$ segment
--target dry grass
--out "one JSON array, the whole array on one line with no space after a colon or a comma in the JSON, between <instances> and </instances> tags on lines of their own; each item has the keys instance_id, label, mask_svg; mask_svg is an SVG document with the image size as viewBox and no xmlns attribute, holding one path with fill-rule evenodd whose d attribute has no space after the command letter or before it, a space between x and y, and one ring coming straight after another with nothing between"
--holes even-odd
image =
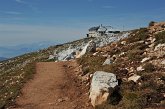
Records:
<instances>
[{"instance_id":1,"label":"dry grass","mask_svg":"<svg viewBox=\"0 0 165 109\"><path fill-rule=\"evenodd\" d=\"M141 28L143 29L133 31L133 32L129 37L117 42L117 47L113 48L110 43L107 48L109 48L106 53L104 50L100 51L110 55L115 55L118 57L117 58L112 64L108 65L102 65L106 58L102 56L104 54L100 53L99 52L97 56L93 56L91 53L87 54L78 60L78 61L82 66L84 68L88 68L83 70L85 70L85 74L88 73L93 73L96 71L104 71L116 74L118 78L118 79L123 80L123 78L125 78L129 77L129 72L125 69L131 67L135 68L135 69L141 65L141 61L145 56L143 54L146 48L148 48L148 45L144 43L139 43L139 41L147 41L145 40L149 37L149 33L147 28ZM141 76L140 85L137 83L130 81L131 82L125 81L121 81L120 90L120 91L122 98L120 102L118 104L114 105L110 104L106 105L97 106L96 109L141 109L154 107L158 105L165 105L160 103L161 101L165 100L164 96L163 98L163 93L165 93L165 85L164 87L165 81L165 77L161 72L164 70L160 70L150 63L145 63L144 68L146 70L139 72L135 71L132 73L136 73ZM159 34L157 38L157 41L162 42L163 36ZM122 45L120 41L126 41L127 45ZM124 51L125 55L121 56L117 56Z\"/></svg>"}]
</instances>

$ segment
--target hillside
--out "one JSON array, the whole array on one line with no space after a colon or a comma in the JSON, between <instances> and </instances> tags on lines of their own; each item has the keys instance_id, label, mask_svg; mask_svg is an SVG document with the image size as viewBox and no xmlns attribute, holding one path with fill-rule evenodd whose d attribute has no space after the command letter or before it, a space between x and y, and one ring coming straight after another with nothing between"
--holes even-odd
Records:
<instances>
[{"instance_id":1,"label":"hillside","mask_svg":"<svg viewBox=\"0 0 165 109\"><path fill-rule=\"evenodd\" d=\"M96 51L87 53L78 59L76 59L80 66L83 72L79 72L77 76L89 89L90 87L91 74L92 74L96 71L104 71L114 73L117 77L120 82L120 91L121 99L115 96L113 100L109 101L109 105L95 107L101 109L142 109L146 108L151 109L164 107L165 105L165 61L165 44L164 46L165 40L164 35L165 37L164 23L159 23L146 28L136 29L138 30L130 31L129 33L125 32L112 37L87 38L79 40L61 45L52 46L46 49L41 50L34 52L22 55L0 63L0 108L6 108L15 104L15 99L19 97L20 90L25 83L30 79L32 79L36 71L35 66L36 62L64 61L75 58L68 57L74 50L81 49L92 39L96 44ZM111 62L107 65L103 65L104 61L109 58ZM139 77L141 78L135 79L129 78L133 76ZM53 56L57 54L59 56L56 58Z\"/></svg>"},{"instance_id":2,"label":"hillside","mask_svg":"<svg viewBox=\"0 0 165 109\"><path fill-rule=\"evenodd\" d=\"M60 45L52 46L46 49L40 50L39 51L26 54L16 57L6 61L1 62L0 67L0 108L4 108L14 104L15 102L15 98L20 94L20 90L25 83L30 79L32 79L36 69L35 68L35 63L38 62L45 62L54 61L56 60L48 59L50 56L51 55L55 53L53 52L58 52L60 56L59 59L64 59L62 58L66 56L73 50L69 50L71 49L78 48L79 49L85 45L91 40L95 40L97 42L97 46L102 46L116 40L116 41L120 39L120 37L123 38L127 36L127 33L121 33L123 34L119 34L118 37L108 37L90 38L86 38L75 41Z\"/></svg>"},{"instance_id":3,"label":"hillside","mask_svg":"<svg viewBox=\"0 0 165 109\"><path fill-rule=\"evenodd\" d=\"M91 39L83 39L68 43L61 45L52 46L46 49L40 50L39 51L26 54L11 59L0 63L0 108L3 108L8 107L8 106L13 104L15 100L16 97L20 94L20 90L22 87L28 80L33 78L33 74L35 73L35 63L37 62L41 62L48 61L49 55L55 52L54 51L54 50L58 50L60 51L69 48L70 44L77 45L84 41L86 42L87 40L87 42Z\"/></svg>"},{"instance_id":4,"label":"hillside","mask_svg":"<svg viewBox=\"0 0 165 109\"><path fill-rule=\"evenodd\" d=\"M92 74L96 71L104 71L116 74L118 79L120 82L119 91L119 95L112 96L109 102L109 105L101 106L96 107L99 109L145 109L143 108L152 109L165 109L165 23L157 23L147 28L143 28L135 30L127 37L117 42L110 43L109 45L96 49L96 52L87 54L78 60L79 64L83 66L82 67L83 77L87 77ZM109 59L110 62L103 64L106 59Z\"/></svg>"}]
</instances>

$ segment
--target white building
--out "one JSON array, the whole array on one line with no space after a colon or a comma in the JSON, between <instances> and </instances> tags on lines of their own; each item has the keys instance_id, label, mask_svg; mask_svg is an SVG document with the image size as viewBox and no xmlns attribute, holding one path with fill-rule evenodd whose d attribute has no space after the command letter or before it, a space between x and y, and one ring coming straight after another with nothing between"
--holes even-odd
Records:
<instances>
[{"instance_id":1,"label":"white building","mask_svg":"<svg viewBox=\"0 0 165 109\"><path fill-rule=\"evenodd\" d=\"M103 26L102 25L95 27L91 27L89 30L89 34L88 32L87 37L94 37L107 36L111 36L115 34L120 33L120 30L114 29L113 27L109 26Z\"/></svg>"}]
</instances>

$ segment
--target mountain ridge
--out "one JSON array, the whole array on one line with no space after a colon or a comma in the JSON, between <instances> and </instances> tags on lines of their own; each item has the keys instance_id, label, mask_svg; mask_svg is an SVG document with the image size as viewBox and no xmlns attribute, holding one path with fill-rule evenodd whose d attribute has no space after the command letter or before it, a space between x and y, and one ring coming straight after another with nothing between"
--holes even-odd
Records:
<instances>
[{"instance_id":1,"label":"mountain ridge","mask_svg":"<svg viewBox=\"0 0 165 109\"><path fill-rule=\"evenodd\" d=\"M82 72L77 76L85 82L83 82L89 89L89 80L83 80L88 76L93 73L97 70L102 70L116 74L119 80L121 80L120 92L122 96L120 103L115 105L108 104L104 109L109 109L110 107L113 109L119 108L132 109L134 108L139 109L143 109L148 108L153 109L158 108L158 109L165 105L165 99L164 95L165 91L165 88L163 84L165 84L165 78L164 71L165 73L164 64L165 66L164 58L165 54L160 50L165 48L165 40L164 36L165 32L164 28L156 29L153 27L148 27L144 28L133 30L127 37L121 39L114 42L110 42L102 47L98 47L96 52L91 52L87 53L79 59L76 59L79 64ZM44 62L55 61L54 59L50 60L48 59L50 55L54 54L55 51L60 52L67 51L67 50L80 45L85 44L92 40L96 40L98 38L85 38L76 41L70 42L63 44L54 46L50 46L49 48L25 54L5 61L1 63L0 68L0 87L2 91L0 91L0 97L4 98L0 100L0 108L4 108L13 105L16 98L19 97L20 91L24 84L26 82L30 79L32 79L35 73L35 62ZM103 66L103 63L107 57L106 56L110 57L112 64L107 65ZM130 76L131 77L135 75L142 77L138 81L133 80L129 81ZM102 42L107 40L99 40ZM99 38L104 38L103 36Z\"/></svg>"},{"instance_id":2,"label":"mountain ridge","mask_svg":"<svg viewBox=\"0 0 165 109\"><path fill-rule=\"evenodd\" d=\"M28 44L23 44L12 46L0 46L0 56L3 57L10 58L18 56L22 54L33 52L38 50L46 48L52 45L56 45L59 44L51 41L42 41L44 42L39 42Z\"/></svg>"},{"instance_id":3,"label":"mountain ridge","mask_svg":"<svg viewBox=\"0 0 165 109\"><path fill-rule=\"evenodd\" d=\"M0 57L0 61L3 61L9 59L5 57Z\"/></svg>"}]
</instances>

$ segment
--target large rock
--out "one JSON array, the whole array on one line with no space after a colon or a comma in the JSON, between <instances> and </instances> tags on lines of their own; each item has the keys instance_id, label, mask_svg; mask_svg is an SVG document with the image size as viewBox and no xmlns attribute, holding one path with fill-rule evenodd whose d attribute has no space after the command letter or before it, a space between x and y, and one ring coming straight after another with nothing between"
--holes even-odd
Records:
<instances>
[{"instance_id":1,"label":"large rock","mask_svg":"<svg viewBox=\"0 0 165 109\"><path fill-rule=\"evenodd\" d=\"M96 52L96 43L94 41L90 41L88 47L87 48L87 52Z\"/></svg>"},{"instance_id":2,"label":"large rock","mask_svg":"<svg viewBox=\"0 0 165 109\"><path fill-rule=\"evenodd\" d=\"M89 41L80 53L80 54L77 55L76 58L80 58L81 57L88 52L95 52L96 50L96 43L95 42L91 40L92 41Z\"/></svg>"},{"instance_id":3,"label":"large rock","mask_svg":"<svg viewBox=\"0 0 165 109\"><path fill-rule=\"evenodd\" d=\"M55 58L55 56L53 55L49 55L48 61L49 60L51 60Z\"/></svg>"},{"instance_id":4,"label":"large rock","mask_svg":"<svg viewBox=\"0 0 165 109\"><path fill-rule=\"evenodd\" d=\"M94 107L98 105L100 105L107 102L109 96L113 93L113 88L114 90L117 85L118 87L118 81L116 77L117 76L112 73L110 73L102 71L96 71L93 76L90 89L90 95L89 97L91 101L91 103Z\"/></svg>"}]
</instances>

